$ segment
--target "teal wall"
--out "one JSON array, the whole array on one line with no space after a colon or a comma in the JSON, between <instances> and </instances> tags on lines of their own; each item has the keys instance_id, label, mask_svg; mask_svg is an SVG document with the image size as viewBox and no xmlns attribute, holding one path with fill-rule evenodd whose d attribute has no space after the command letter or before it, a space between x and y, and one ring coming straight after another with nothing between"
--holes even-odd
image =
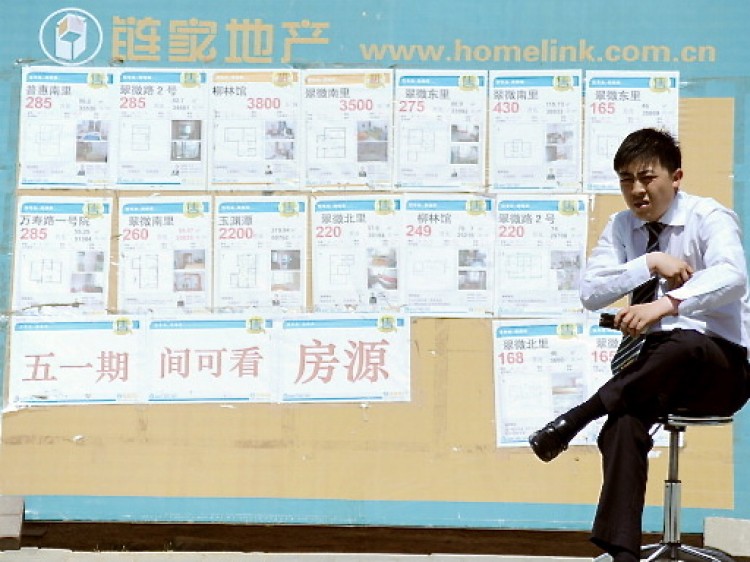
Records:
<instances>
[{"instance_id":1,"label":"teal wall","mask_svg":"<svg viewBox=\"0 0 750 562\"><path fill-rule=\"evenodd\" d=\"M4 3L3 40L0 44L0 310L9 310L10 269L21 65L50 65L40 43L40 27L54 11L73 6L91 13L101 23L102 49L86 64L98 67L117 63L129 67L331 67L335 66L429 68L504 69L581 68L585 70L679 70L682 97L730 97L735 99L735 207L750 232L750 197L746 180L750 146L746 121L750 107L749 33L750 2L731 0L610 0L602 3L589 0L465 0L461 2L397 0L221 0L131 0L127 2L30 0ZM363 502L259 499L130 498L35 496L27 498L27 517L38 519L126 520L133 521L208 521L461 526L587 529L594 509L589 505L559 505ZM750 518L750 419L742 412L735 421L735 510L685 510L684 524L687 531L700 531L703 518L708 515ZM206 52L211 60L178 61L180 53L169 46L169 23L193 18L217 28L216 35ZM139 60L130 60L125 49L115 44L131 18L135 21L158 20L159 47L150 53L134 53ZM256 62L245 62L230 40L232 20L256 22L262 49L243 54ZM645 528L659 530L660 508L647 508ZM289 62L284 61L291 28L296 28L300 42L292 42ZM7 315L0 316L2 347L7 336Z\"/></svg>"}]
</instances>

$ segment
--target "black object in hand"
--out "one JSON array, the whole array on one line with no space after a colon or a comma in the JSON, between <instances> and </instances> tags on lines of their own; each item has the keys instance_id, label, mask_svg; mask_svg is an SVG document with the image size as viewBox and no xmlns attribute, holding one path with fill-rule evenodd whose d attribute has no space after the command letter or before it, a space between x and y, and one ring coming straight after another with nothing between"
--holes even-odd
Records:
<instances>
[{"instance_id":1,"label":"black object in hand","mask_svg":"<svg viewBox=\"0 0 750 562\"><path fill-rule=\"evenodd\" d=\"M615 315L608 313L601 313L599 321L599 326L605 328L611 329L615 329L614 324Z\"/></svg>"}]
</instances>

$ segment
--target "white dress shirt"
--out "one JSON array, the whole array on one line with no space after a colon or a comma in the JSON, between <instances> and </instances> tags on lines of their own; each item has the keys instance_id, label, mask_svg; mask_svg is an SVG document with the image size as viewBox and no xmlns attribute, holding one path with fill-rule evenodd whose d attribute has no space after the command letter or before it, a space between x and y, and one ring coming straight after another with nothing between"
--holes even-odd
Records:
<instances>
[{"instance_id":1,"label":"white dress shirt","mask_svg":"<svg viewBox=\"0 0 750 562\"><path fill-rule=\"evenodd\" d=\"M694 274L683 286L667 291L666 280L660 279L657 298L666 294L680 301L677 316L666 316L650 330L693 329L750 348L750 296L745 254L737 215L711 198L699 197L678 191L672 204L659 221L666 226L659 237L660 251L685 261L693 268ZM588 310L597 310L610 305L652 277L644 253L648 238L645 223L627 209L612 215L586 265L580 289L581 302Z\"/></svg>"}]
</instances>

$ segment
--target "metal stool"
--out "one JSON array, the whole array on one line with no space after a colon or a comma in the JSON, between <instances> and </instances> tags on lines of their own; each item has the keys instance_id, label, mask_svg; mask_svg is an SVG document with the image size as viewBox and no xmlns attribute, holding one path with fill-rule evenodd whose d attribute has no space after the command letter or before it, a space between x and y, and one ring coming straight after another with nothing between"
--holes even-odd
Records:
<instances>
[{"instance_id":1,"label":"metal stool","mask_svg":"<svg viewBox=\"0 0 750 562\"><path fill-rule=\"evenodd\" d=\"M681 482L678 477L679 459L679 435L689 426L705 426L726 425L733 421L732 416L694 416L671 414L661 421L665 430L669 432L669 446L668 473L665 483L663 527L663 537L660 543L643 546L641 550L641 558L650 562L658 559L669 560L707 561L714 562L727 562L733 560L730 556L719 550L705 547L701 548L681 544L680 537Z\"/></svg>"}]
</instances>

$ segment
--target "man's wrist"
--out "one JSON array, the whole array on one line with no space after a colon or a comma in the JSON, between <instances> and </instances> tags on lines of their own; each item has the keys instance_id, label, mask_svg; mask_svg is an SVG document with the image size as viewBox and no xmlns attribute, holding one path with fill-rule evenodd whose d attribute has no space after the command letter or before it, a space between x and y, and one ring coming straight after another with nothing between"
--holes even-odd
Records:
<instances>
[{"instance_id":1,"label":"man's wrist","mask_svg":"<svg viewBox=\"0 0 750 562\"><path fill-rule=\"evenodd\" d=\"M663 298L669 302L670 307L670 311L667 315L676 316L680 313L678 311L681 300L675 298L669 295L665 295Z\"/></svg>"}]
</instances>

